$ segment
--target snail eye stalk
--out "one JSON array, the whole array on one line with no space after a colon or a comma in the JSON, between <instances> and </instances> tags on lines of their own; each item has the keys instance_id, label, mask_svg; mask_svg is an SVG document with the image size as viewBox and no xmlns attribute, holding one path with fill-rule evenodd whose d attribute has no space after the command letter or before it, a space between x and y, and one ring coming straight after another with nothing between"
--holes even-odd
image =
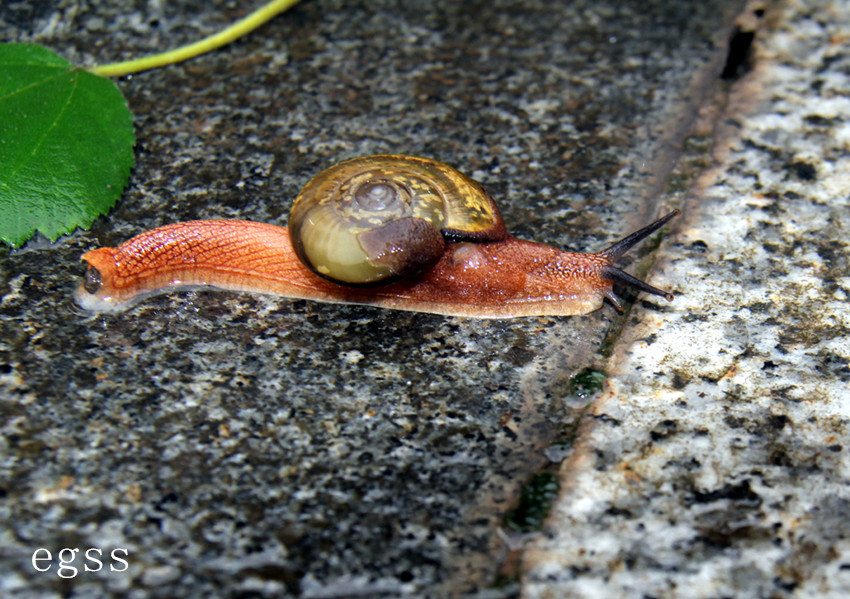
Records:
<instances>
[{"instance_id":1,"label":"snail eye stalk","mask_svg":"<svg viewBox=\"0 0 850 599\"><path fill-rule=\"evenodd\" d=\"M597 254L607 259L611 262L615 262L637 244L655 232L666 224L681 212L676 209L654 222L619 241L603 251Z\"/></svg>"},{"instance_id":2,"label":"snail eye stalk","mask_svg":"<svg viewBox=\"0 0 850 599\"><path fill-rule=\"evenodd\" d=\"M606 266L601 270L600 275L604 278L610 281L634 288L647 293L663 297L668 301L672 301L674 298L673 294L652 286L613 266Z\"/></svg>"}]
</instances>

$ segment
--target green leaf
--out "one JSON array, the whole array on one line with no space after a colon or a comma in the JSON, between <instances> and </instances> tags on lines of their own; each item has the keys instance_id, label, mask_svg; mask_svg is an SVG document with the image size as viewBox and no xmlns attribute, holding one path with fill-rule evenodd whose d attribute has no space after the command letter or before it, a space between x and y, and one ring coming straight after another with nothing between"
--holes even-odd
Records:
<instances>
[{"instance_id":1,"label":"green leaf","mask_svg":"<svg viewBox=\"0 0 850 599\"><path fill-rule=\"evenodd\" d=\"M97 216L106 213L116 202L126 185L133 162L134 137L131 113L122 94L111 81L83 70L43 47L29 44L0 44L0 239L14 246L20 245L38 230L52 240L78 226L87 228Z\"/></svg>"}]
</instances>

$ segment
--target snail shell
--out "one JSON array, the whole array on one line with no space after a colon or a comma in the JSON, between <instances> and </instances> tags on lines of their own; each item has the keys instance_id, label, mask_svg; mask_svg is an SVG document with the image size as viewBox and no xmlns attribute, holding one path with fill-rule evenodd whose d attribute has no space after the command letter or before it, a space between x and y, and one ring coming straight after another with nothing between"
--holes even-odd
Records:
<instances>
[{"instance_id":1,"label":"snail shell","mask_svg":"<svg viewBox=\"0 0 850 599\"><path fill-rule=\"evenodd\" d=\"M380 155L346 161L318 174L303 189L294 202L288 223L295 252L306 266L327 280L350 285L370 285L413 276L432 267L444 253L446 241L497 241L506 238L506 230L495 202L481 185L452 167L430 159L397 155Z\"/></svg>"}]
</instances>

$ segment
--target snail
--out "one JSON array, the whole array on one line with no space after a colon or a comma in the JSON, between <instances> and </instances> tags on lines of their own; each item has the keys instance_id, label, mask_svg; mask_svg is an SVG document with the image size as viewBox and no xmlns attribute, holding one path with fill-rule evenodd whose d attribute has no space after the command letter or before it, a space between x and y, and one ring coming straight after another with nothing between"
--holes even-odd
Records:
<instances>
[{"instance_id":1,"label":"snail","mask_svg":"<svg viewBox=\"0 0 850 599\"><path fill-rule=\"evenodd\" d=\"M525 316L586 314L601 307L606 297L619 311L623 310L612 288L615 283L673 300L672 294L651 286L615 267L614 262L633 246L659 229L678 213L678 209L598 253L582 254L516 238L508 234L495 202L480 184L449 166L431 159L394 155L380 155L345 161L315 176L298 195L291 210L289 228L240 220L213 220L176 223L145 232L114 248L103 247L82 255L89 268L74 297L82 307L95 311L121 311L147 296L180 287L210 286L227 290L250 291L327 302L365 304L387 308L471 317L504 318Z\"/></svg>"}]
</instances>

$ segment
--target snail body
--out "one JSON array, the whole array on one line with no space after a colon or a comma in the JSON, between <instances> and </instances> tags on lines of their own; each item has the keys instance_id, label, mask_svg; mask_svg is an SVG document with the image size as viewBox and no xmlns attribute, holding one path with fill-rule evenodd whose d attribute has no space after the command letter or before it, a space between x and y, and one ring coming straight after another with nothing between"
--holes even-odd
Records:
<instances>
[{"instance_id":1,"label":"snail body","mask_svg":"<svg viewBox=\"0 0 850 599\"><path fill-rule=\"evenodd\" d=\"M356 303L395 309L474 317L504 318L524 316L585 314L601 307L606 297L620 310L612 285L617 282L672 300L672 295L634 278L613 266L613 262L676 215L675 211L597 254L580 254L509 236L494 201L479 184L448 166L432 160L400 156L376 156L345 162L317 175L300 193L291 212L289 228L240 220L193 221L163 226L141 234L116 247L91 250L81 257L89 266L85 280L74 295L80 305L94 311L121 311L147 296L176 288L206 286L336 303Z\"/></svg>"}]
</instances>

